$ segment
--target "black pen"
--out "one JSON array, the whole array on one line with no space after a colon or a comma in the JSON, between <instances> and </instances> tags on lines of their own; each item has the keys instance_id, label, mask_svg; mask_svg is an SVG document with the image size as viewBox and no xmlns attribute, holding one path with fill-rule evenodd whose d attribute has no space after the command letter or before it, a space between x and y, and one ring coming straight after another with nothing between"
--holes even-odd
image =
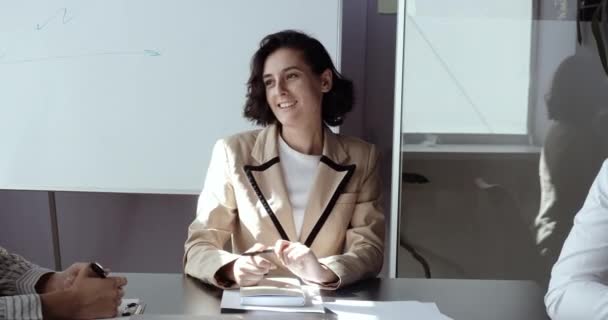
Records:
<instances>
[{"instance_id":1,"label":"black pen","mask_svg":"<svg viewBox=\"0 0 608 320\"><path fill-rule=\"evenodd\" d=\"M106 278L107 276L107 275L104 269L99 263L95 262L91 262L89 266L100 278Z\"/></svg>"},{"instance_id":2,"label":"black pen","mask_svg":"<svg viewBox=\"0 0 608 320\"><path fill-rule=\"evenodd\" d=\"M274 249L267 249L260 251L246 252L241 254L241 256L254 256L266 253L270 253L274 252Z\"/></svg>"}]
</instances>

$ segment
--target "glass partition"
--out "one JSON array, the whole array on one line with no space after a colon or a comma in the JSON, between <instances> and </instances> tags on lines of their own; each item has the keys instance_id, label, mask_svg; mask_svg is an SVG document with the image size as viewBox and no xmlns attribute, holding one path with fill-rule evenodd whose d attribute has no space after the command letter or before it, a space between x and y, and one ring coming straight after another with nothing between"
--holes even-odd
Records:
<instances>
[{"instance_id":1,"label":"glass partition","mask_svg":"<svg viewBox=\"0 0 608 320\"><path fill-rule=\"evenodd\" d=\"M401 1L398 16L398 36L393 169L393 232L393 241L399 243L393 255L397 277L467 278L482 279L533 279L545 285L576 214L582 205L592 182L608 152L608 76L602 65L590 24L590 8L581 8L578 16L576 1L557 0L549 1L512 0L508 1L452 0L416 1Z\"/></svg>"}]
</instances>

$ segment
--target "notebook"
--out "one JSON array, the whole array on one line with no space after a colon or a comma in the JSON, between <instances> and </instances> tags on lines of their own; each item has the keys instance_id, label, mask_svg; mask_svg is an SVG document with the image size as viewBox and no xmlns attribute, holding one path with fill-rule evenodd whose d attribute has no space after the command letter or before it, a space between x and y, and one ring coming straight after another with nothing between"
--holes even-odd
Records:
<instances>
[{"instance_id":1,"label":"notebook","mask_svg":"<svg viewBox=\"0 0 608 320\"><path fill-rule=\"evenodd\" d=\"M280 278L279 277L262 279L256 286L244 287L240 288L240 299L241 305L255 306L300 307L306 305L306 294L302 287L299 279L293 278Z\"/></svg>"}]
</instances>

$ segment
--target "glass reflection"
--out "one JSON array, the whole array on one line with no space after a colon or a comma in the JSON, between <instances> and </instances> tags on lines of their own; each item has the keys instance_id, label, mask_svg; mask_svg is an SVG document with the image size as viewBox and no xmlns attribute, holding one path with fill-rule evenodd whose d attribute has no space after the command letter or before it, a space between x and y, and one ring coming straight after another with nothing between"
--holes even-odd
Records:
<instances>
[{"instance_id":1,"label":"glass reflection","mask_svg":"<svg viewBox=\"0 0 608 320\"><path fill-rule=\"evenodd\" d=\"M608 78L598 57L589 22L580 21L581 45L577 44L576 4L565 1L540 2L518 1L496 3L474 0L462 1L454 8L445 1L409 1L404 24L402 127L401 209L397 273L399 277L425 277L425 269L434 278L533 279L545 285L574 220L601 165L608 155Z\"/></svg>"},{"instance_id":2,"label":"glass reflection","mask_svg":"<svg viewBox=\"0 0 608 320\"><path fill-rule=\"evenodd\" d=\"M551 88L546 97L548 117L553 121L546 135L541 155L539 169L541 192L540 209L535 221L537 246L542 257L542 271L547 279L552 266L556 261L564 242L573 224L574 216L582 206L591 185L603 162L608 156L608 125L608 82L599 62L593 56L583 53L567 57L561 62L554 75Z\"/></svg>"}]
</instances>

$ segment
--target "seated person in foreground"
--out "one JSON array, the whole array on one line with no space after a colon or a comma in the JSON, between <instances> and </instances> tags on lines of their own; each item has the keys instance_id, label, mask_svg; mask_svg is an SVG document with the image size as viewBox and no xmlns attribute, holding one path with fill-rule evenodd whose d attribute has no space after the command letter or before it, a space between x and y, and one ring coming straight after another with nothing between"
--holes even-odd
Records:
<instances>
[{"instance_id":1,"label":"seated person in foreground","mask_svg":"<svg viewBox=\"0 0 608 320\"><path fill-rule=\"evenodd\" d=\"M90 269L86 263L77 263L62 272L56 272L36 266L20 256L8 252L0 246L0 319L40 319L44 318L73 319L107 318L116 316L123 294L123 287L128 281L122 277L109 277L104 279L100 278Z\"/></svg>"},{"instance_id":2,"label":"seated person in foreground","mask_svg":"<svg viewBox=\"0 0 608 320\"><path fill-rule=\"evenodd\" d=\"M249 119L263 125L264 129L238 134L218 141L215 145L202 192L199 199L196 218L189 227L184 256L185 273L221 288L256 285L264 276L296 276L306 283L315 284L324 289L333 289L379 274L384 258L384 217L380 207L380 187L377 150L374 146L358 139L332 133L326 125L340 125L346 113L352 109L353 97L352 83L338 74L328 53L319 41L297 31L283 31L265 37L253 57L244 114ZM271 247L275 251L254 257L240 256L247 251L257 251ZM231 239L233 252L223 251L224 246Z\"/></svg>"},{"instance_id":3,"label":"seated person in foreground","mask_svg":"<svg viewBox=\"0 0 608 320\"><path fill-rule=\"evenodd\" d=\"M567 238L557 262L553 268L548 291L545 297L545 302L549 316L554 320L571 319L608 319L608 161L605 161L590 190L584 205L574 218L574 224Z\"/></svg>"}]
</instances>

